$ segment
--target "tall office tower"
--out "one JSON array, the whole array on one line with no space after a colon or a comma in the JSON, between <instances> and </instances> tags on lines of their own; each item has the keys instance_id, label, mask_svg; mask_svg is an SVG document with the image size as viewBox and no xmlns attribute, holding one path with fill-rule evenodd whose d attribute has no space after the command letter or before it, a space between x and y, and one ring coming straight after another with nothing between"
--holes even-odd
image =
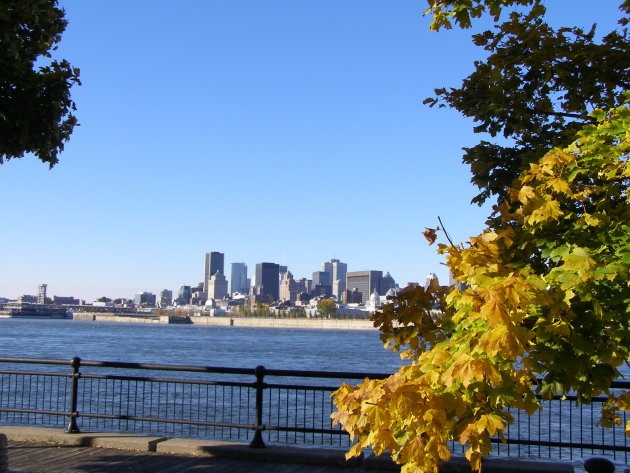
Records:
<instances>
[{"instance_id":1,"label":"tall office tower","mask_svg":"<svg viewBox=\"0 0 630 473\"><path fill-rule=\"evenodd\" d=\"M219 252L210 252L205 254L205 269L203 285L203 291L207 293L207 286L209 278L213 275L219 270L224 275L224 254Z\"/></svg>"},{"instance_id":2,"label":"tall office tower","mask_svg":"<svg viewBox=\"0 0 630 473\"><path fill-rule=\"evenodd\" d=\"M332 294L340 301L346 288L346 284L347 264L337 259L331 259L330 261L322 264L322 271L328 272L330 275L330 283L332 286Z\"/></svg>"},{"instance_id":3,"label":"tall office tower","mask_svg":"<svg viewBox=\"0 0 630 473\"><path fill-rule=\"evenodd\" d=\"M179 305L186 305L190 303L190 301L192 294L192 290L191 286L185 285L180 287L178 296L177 301Z\"/></svg>"},{"instance_id":4,"label":"tall office tower","mask_svg":"<svg viewBox=\"0 0 630 473\"><path fill-rule=\"evenodd\" d=\"M264 299L270 302L278 300L279 296L279 264L263 262L256 265L256 293Z\"/></svg>"},{"instance_id":5,"label":"tall office tower","mask_svg":"<svg viewBox=\"0 0 630 473\"><path fill-rule=\"evenodd\" d=\"M231 294L238 292L242 294L247 294L248 290L247 265L241 261L236 263L232 263L231 266L230 290Z\"/></svg>"},{"instance_id":6,"label":"tall office tower","mask_svg":"<svg viewBox=\"0 0 630 473\"><path fill-rule=\"evenodd\" d=\"M45 304L46 302L46 298L47 284L41 284L39 285L38 286L38 290L37 303L40 304Z\"/></svg>"},{"instance_id":7,"label":"tall office tower","mask_svg":"<svg viewBox=\"0 0 630 473\"><path fill-rule=\"evenodd\" d=\"M228 284L226 279L222 272L218 271L208 279L208 284L207 299L220 300L226 298L228 293Z\"/></svg>"},{"instance_id":8,"label":"tall office tower","mask_svg":"<svg viewBox=\"0 0 630 473\"><path fill-rule=\"evenodd\" d=\"M348 272L346 276L346 286L347 290L353 290L355 287L361 294L361 303L366 304L369 300L370 296L375 289L379 294L381 293L380 284L382 276L382 271L367 270L369 271Z\"/></svg>"},{"instance_id":9,"label":"tall office tower","mask_svg":"<svg viewBox=\"0 0 630 473\"><path fill-rule=\"evenodd\" d=\"M164 289L160 291L158 304L160 308L168 307L168 306L172 305L173 293L169 290Z\"/></svg>"}]
</instances>

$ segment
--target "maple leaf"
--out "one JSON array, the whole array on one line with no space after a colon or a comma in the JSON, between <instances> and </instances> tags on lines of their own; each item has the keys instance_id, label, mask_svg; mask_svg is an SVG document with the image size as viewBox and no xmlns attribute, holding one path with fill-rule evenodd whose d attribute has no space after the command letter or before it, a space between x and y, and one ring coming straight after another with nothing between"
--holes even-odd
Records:
<instances>
[{"instance_id":1,"label":"maple leaf","mask_svg":"<svg viewBox=\"0 0 630 473\"><path fill-rule=\"evenodd\" d=\"M439 226L434 229L426 227L425 226L425 231L422 233L425 238L429 243L429 245L432 245L437 240L437 236L436 232L440 230Z\"/></svg>"}]
</instances>

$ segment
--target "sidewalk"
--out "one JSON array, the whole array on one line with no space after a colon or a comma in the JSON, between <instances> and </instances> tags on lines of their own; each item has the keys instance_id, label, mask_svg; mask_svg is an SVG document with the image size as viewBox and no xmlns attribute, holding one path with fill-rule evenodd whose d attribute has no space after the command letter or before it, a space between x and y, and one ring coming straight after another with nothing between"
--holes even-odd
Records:
<instances>
[{"instance_id":1,"label":"sidewalk","mask_svg":"<svg viewBox=\"0 0 630 473\"><path fill-rule=\"evenodd\" d=\"M271 446L261 449L254 449L245 444L189 439L141 436L112 433L92 433L67 434L57 429L0 426L0 432L6 435L9 441L9 467L11 472L16 471L32 473L154 473L187 473L192 472L233 473L353 473L400 470L390 459L371 456L354 458L346 462L344 450L285 446ZM484 463L484 473L574 473L573 466L564 463L493 458ZM455 458L440 466L440 473L471 473L466 461L461 458Z\"/></svg>"}]
</instances>

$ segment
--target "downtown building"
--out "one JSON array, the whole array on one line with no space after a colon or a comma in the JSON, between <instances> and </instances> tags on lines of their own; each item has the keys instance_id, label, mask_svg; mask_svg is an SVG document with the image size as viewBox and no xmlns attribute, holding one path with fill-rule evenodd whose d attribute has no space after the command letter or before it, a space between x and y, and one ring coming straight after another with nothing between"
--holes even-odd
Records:
<instances>
[{"instance_id":1,"label":"downtown building","mask_svg":"<svg viewBox=\"0 0 630 473\"><path fill-rule=\"evenodd\" d=\"M382 271L369 270L365 271L348 272L346 276L346 295L344 299L349 302L351 298L354 302L358 302L355 298L360 297L361 304L364 305L368 303L371 294L375 291L380 294L381 292L381 280L383 276Z\"/></svg>"},{"instance_id":2,"label":"downtown building","mask_svg":"<svg viewBox=\"0 0 630 473\"><path fill-rule=\"evenodd\" d=\"M208 287L208 283L211 276L215 275L217 271L224 274L224 254L219 252L209 252L205 254L205 268L203 284L203 291L207 293Z\"/></svg>"},{"instance_id":3,"label":"downtown building","mask_svg":"<svg viewBox=\"0 0 630 473\"><path fill-rule=\"evenodd\" d=\"M258 302L276 302L279 298L279 283L280 265L273 263L263 262L256 265L254 294Z\"/></svg>"},{"instance_id":4,"label":"downtown building","mask_svg":"<svg viewBox=\"0 0 630 473\"><path fill-rule=\"evenodd\" d=\"M231 263L230 291L232 295L236 292L243 294L248 294L249 290L249 287L247 275L247 264L242 262Z\"/></svg>"}]
</instances>

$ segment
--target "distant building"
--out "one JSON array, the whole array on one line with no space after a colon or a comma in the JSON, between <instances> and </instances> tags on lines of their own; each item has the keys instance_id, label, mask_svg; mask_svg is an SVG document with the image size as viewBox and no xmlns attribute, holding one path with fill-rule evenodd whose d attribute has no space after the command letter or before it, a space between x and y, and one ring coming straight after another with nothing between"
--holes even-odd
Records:
<instances>
[{"instance_id":1,"label":"distant building","mask_svg":"<svg viewBox=\"0 0 630 473\"><path fill-rule=\"evenodd\" d=\"M342 298L343 302L347 304L361 304L363 299L362 298L362 294L356 287L351 289L345 290Z\"/></svg>"},{"instance_id":2,"label":"distant building","mask_svg":"<svg viewBox=\"0 0 630 473\"><path fill-rule=\"evenodd\" d=\"M136 306L141 307L156 307L156 296L149 292L143 292L141 293L137 293L134 298L134 302Z\"/></svg>"},{"instance_id":3,"label":"distant building","mask_svg":"<svg viewBox=\"0 0 630 473\"><path fill-rule=\"evenodd\" d=\"M301 278L296 281L299 286L300 286L301 290L300 292L310 293L312 288L312 281L305 278Z\"/></svg>"},{"instance_id":4,"label":"distant building","mask_svg":"<svg viewBox=\"0 0 630 473\"><path fill-rule=\"evenodd\" d=\"M53 305L78 305L80 304L80 300L72 297L53 296L51 301Z\"/></svg>"},{"instance_id":5,"label":"distant building","mask_svg":"<svg viewBox=\"0 0 630 473\"><path fill-rule=\"evenodd\" d=\"M181 286L180 287L177 299L177 304L180 305L186 305L190 303L190 300L192 295L192 291L191 286L185 285Z\"/></svg>"},{"instance_id":6,"label":"distant building","mask_svg":"<svg viewBox=\"0 0 630 473\"><path fill-rule=\"evenodd\" d=\"M243 294L247 294L249 290L248 280L247 275L247 266L244 262L231 263L230 293L233 294L237 292Z\"/></svg>"},{"instance_id":7,"label":"distant building","mask_svg":"<svg viewBox=\"0 0 630 473\"><path fill-rule=\"evenodd\" d=\"M207 286L209 278L213 275L219 270L224 275L224 254L219 252L210 252L205 254L205 270L203 284L203 291L207 291Z\"/></svg>"},{"instance_id":8,"label":"distant building","mask_svg":"<svg viewBox=\"0 0 630 473\"><path fill-rule=\"evenodd\" d=\"M228 283L226 278L221 271L217 270L215 274L211 276L208 282L207 296L207 300L211 299L215 301L227 298L228 294Z\"/></svg>"},{"instance_id":9,"label":"distant building","mask_svg":"<svg viewBox=\"0 0 630 473\"><path fill-rule=\"evenodd\" d=\"M380 292L380 284L382 276L382 271L369 270L367 271L347 272L346 285L347 290L351 290L355 289L361 293L361 304L365 305L368 301L371 294L376 290L376 292Z\"/></svg>"},{"instance_id":10,"label":"distant building","mask_svg":"<svg viewBox=\"0 0 630 473\"><path fill-rule=\"evenodd\" d=\"M332 295L340 301L346 288L347 264L337 259L331 259L331 261L325 262L321 265L321 271L325 272L329 274L329 279L332 290Z\"/></svg>"},{"instance_id":11,"label":"distant building","mask_svg":"<svg viewBox=\"0 0 630 473\"><path fill-rule=\"evenodd\" d=\"M33 295L22 295L18 297L17 302L20 303L37 303L38 297Z\"/></svg>"},{"instance_id":12,"label":"distant building","mask_svg":"<svg viewBox=\"0 0 630 473\"><path fill-rule=\"evenodd\" d=\"M256 295L260 297L260 299L270 302L278 300L279 296L279 264L263 262L256 265Z\"/></svg>"},{"instance_id":13,"label":"distant building","mask_svg":"<svg viewBox=\"0 0 630 473\"><path fill-rule=\"evenodd\" d=\"M396 285L395 281L388 271L381 279L380 283L380 287L379 294L386 294L389 289L395 289Z\"/></svg>"},{"instance_id":14,"label":"distant building","mask_svg":"<svg viewBox=\"0 0 630 473\"><path fill-rule=\"evenodd\" d=\"M375 312L381 305L380 296L376 289L374 289L374 290L370 296L367 303L366 304L366 309L371 313Z\"/></svg>"},{"instance_id":15,"label":"distant building","mask_svg":"<svg viewBox=\"0 0 630 473\"><path fill-rule=\"evenodd\" d=\"M301 285L294 280L291 272L287 271L284 275L280 283L280 287L279 298L280 301L287 301L291 303L295 303L299 294L303 292Z\"/></svg>"},{"instance_id":16,"label":"distant building","mask_svg":"<svg viewBox=\"0 0 630 473\"><path fill-rule=\"evenodd\" d=\"M46 304L46 300L47 284L40 284L39 286L38 284L38 289L37 304Z\"/></svg>"},{"instance_id":17,"label":"distant building","mask_svg":"<svg viewBox=\"0 0 630 473\"><path fill-rule=\"evenodd\" d=\"M173 301L173 294L171 290L168 290L164 289L160 291L158 304L160 308L171 306Z\"/></svg>"},{"instance_id":18,"label":"distant building","mask_svg":"<svg viewBox=\"0 0 630 473\"><path fill-rule=\"evenodd\" d=\"M281 280L288 271L288 267L285 265L279 265L279 280Z\"/></svg>"},{"instance_id":19,"label":"distant building","mask_svg":"<svg viewBox=\"0 0 630 473\"><path fill-rule=\"evenodd\" d=\"M324 285L331 285L332 283L331 273L324 271L317 271L312 273L312 284L313 286Z\"/></svg>"}]
</instances>

